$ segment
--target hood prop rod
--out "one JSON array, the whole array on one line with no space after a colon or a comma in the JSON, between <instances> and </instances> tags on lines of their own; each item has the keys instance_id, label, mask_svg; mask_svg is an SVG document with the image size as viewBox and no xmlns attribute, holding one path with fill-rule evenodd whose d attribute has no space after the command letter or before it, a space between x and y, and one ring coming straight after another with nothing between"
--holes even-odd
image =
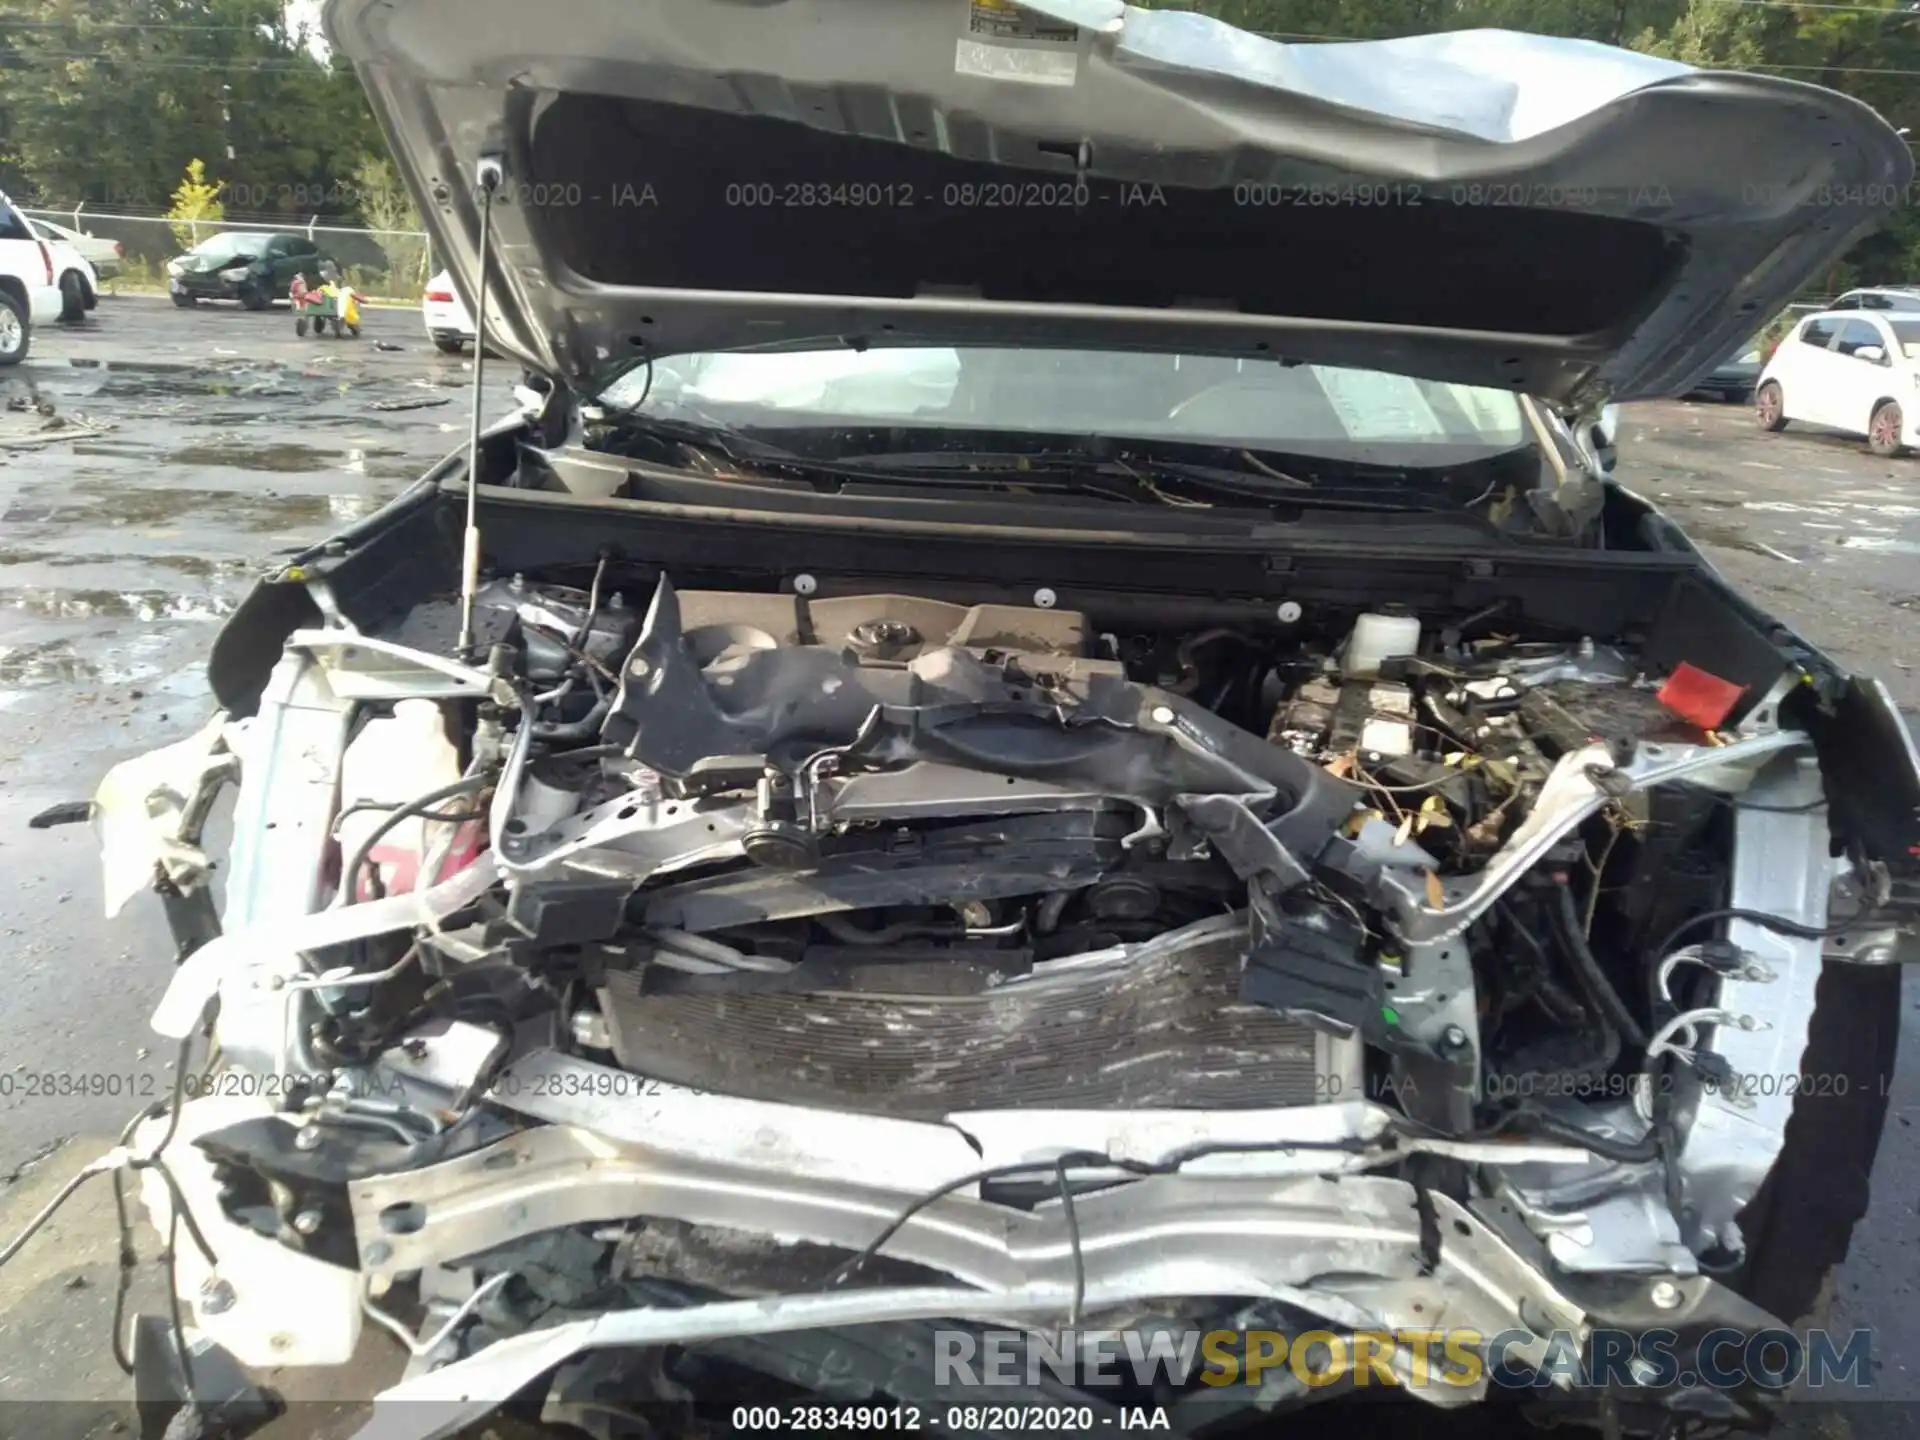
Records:
<instances>
[{"instance_id":1,"label":"hood prop rod","mask_svg":"<svg viewBox=\"0 0 1920 1440\"><path fill-rule=\"evenodd\" d=\"M474 368L470 408L465 528L463 538L460 629L457 650L461 656L470 659L474 652L473 616L478 586L481 551L477 515L477 502L490 267L491 203L504 177L504 167L499 156L482 156L475 169L480 201L479 274L476 294Z\"/></svg>"}]
</instances>

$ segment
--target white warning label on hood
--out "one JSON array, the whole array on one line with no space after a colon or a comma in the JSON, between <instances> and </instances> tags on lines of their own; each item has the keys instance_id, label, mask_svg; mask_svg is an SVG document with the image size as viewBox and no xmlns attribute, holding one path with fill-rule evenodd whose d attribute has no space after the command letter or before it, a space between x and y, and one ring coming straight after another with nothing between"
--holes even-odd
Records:
<instances>
[{"instance_id":1,"label":"white warning label on hood","mask_svg":"<svg viewBox=\"0 0 1920 1440\"><path fill-rule=\"evenodd\" d=\"M967 31L957 42L955 72L1011 82L1071 86L1077 79L1079 28L1023 8L1006 0L969 0Z\"/></svg>"},{"instance_id":2,"label":"white warning label on hood","mask_svg":"<svg viewBox=\"0 0 1920 1440\"><path fill-rule=\"evenodd\" d=\"M1079 39L1077 27L1023 8L1006 0L970 0L969 32L976 37L1009 41L1032 41L1073 44Z\"/></svg>"}]
</instances>

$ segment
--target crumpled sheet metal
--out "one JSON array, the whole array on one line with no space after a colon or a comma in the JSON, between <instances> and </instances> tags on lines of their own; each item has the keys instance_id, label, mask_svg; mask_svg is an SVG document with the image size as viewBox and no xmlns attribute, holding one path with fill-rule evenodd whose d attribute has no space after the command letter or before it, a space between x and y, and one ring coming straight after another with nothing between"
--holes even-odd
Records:
<instances>
[{"instance_id":1,"label":"crumpled sheet metal","mask_svg":"<svg viewBox=\"0 0 1920 1440\"><path fill-rule=\"evenodd\" d=\"M1506 143L1522 141L1562 126L1637 89L1692 72L1693 67L1588 41L1487 29L1344 43L1289 44L1267 39L1201 14L1059 0L1038 0L1030 8L1061 17L1097 9L1121 12L1114 53L1115 63L1207 71L1416 124Z\"/></svg>"}]
</instances>

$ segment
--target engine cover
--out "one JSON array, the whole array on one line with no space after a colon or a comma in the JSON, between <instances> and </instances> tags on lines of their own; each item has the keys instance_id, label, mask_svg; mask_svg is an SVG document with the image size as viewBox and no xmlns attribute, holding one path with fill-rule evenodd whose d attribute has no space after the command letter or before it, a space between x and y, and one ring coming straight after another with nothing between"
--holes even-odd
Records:
<instances>
[{"instance_id":1,"label":"engine cover","mask_svg":"<svg viewBox=\"0 0 1920 1440\"><path fill-rule=\"evenodd\" d=\"M638 643L625 665L603 736L660 773L680 777L718 757L753 756L850 740L876 706L899 707L1006 697L985 678L1006 673L1047 675L1054 684L1125 673L1119 662L1088 657L1086 617L1076 612L997 605L964 606L901 594L823 598L731 592L677 591L662 577Z\"/></svg>"}]
</instances>

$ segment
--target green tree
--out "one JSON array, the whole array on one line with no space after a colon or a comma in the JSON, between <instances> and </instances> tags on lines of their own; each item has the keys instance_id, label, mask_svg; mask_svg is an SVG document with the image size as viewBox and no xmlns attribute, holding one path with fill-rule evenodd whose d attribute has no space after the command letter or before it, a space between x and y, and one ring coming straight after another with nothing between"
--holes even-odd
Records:
<instances>
[{"instance_id":1,"label":"green tree","mask_svg":"<svg viewBox=\"0 0 1920 1440\"><path fill-rule=\"evenodd\" d=\"M8 0L0 31L0 114L6 121L0 147L39 200L64 206L83 200L96 209L163 210L182 166L198 156L225 186L229 210L265 215L345 214L353 200L343 181L364 155L382 146L356 78L343 65L321 63L308 49L305 34L290 28L278 0Z\"/></svg>"},{"instance_id":2,"label":"green tree","mask_svg":"<svg viewBox=\"0 0 1920 1440\"><path fill-rule=\"evenodd\" d=\"M364 226L379 233L375 236L386 256L393 293L403 293L406 288L423 281L426 246L418 210L390 158L384 155L367 157L352 176L359 210Z\"/></svg>"},{"instance_id":3,"label":"green tree","mask_svg":"<svg viewBox=\"0 0 1920 1440\"><path fill-rule=\"evenodd\" d=\"M1708 69L1730 69L1819 84L1870 105L1895 127L1920 127L1920 92L1911 82L1920 65L1920 14L1907 7L1907 0L1853 0L1849 9L1814 3L1743 4L1722 0L1690 0L1668 27L1647 27L1634 41L1638 48ZM1920 213L1906 205L1809 286L1811 294L1832 294L1859 283L1895 283L1920 278Z\"/></svg>"}]
</instances>

